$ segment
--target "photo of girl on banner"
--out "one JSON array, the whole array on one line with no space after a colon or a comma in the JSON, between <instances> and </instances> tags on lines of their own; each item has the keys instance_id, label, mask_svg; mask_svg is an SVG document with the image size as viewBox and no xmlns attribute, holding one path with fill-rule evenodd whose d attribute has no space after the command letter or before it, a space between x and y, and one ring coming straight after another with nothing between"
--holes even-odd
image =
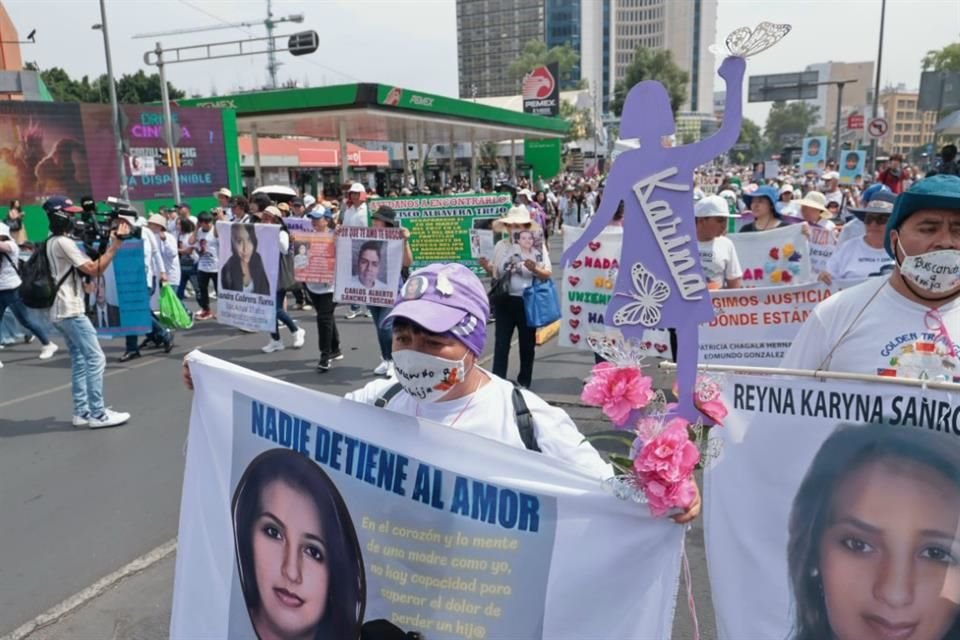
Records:
<instances>
[{"instance_id":1,"label":"photo of girl on banner","mask_svg":"<svg viewBox=\"0 0 960 640\"><path fill-rule=\"evenodd\" d=\"M219 288L217 316L221 323L247 330L273 332L276 328L276 291L280 259L279 226L267 224L246 224L217 221Z\"/></svg>"},{"instance_id":2,"label":"photo of girl on banner","mask_svg":"<svg viewBox=\"0 0 960 640\"><path fill-rule=\"evenodd\" d=\"M858 178L862 178L864 172L866 151L842 151L843 160L840 166L839 177L839 184L844 185L851 185L856 183Z\"/></svg>"},{"instance_id":3,"label":"photo of girl on banner","mask_svg":"<svg viewBox=\"0 0 960 640\"><path fill-rule=\"evenodd\" d=\"M884 425L842 425L826 439L815 456L794 499L789 526L788 565L794 600L795 621L792 638L796 640L884 638L935 640L960 638L960 553L960 444L944 442L942 433Z\"/></svg>"},{"instance_id":4,"label":"photo of girl on banner","mask_svg":"<svg viewBox=\"0 0 960 640\"><path fill-rule=\"evenodd\" d=\"M287 449L270 449L253 459L238 482L232 504L237 570L249 620L258 639L351 639L359 637L366 603L366 580L361 550L349 512L338 489L321 467L303 455ZM232 630L242 628L237 612L231 611Z\"/></svg>"},{"instance_id":5,"label":"photo of girl on banner","mask_svg":"<svg viewBox=\"0 0 960 640\"><path fill-rule=\"evenodd\" d=\"M802 145L801 170L804 171L812 170L818 173L822 173L825 167L827 148L827 136L816 136L803 138Z\"/></svg>"}]
</instances>

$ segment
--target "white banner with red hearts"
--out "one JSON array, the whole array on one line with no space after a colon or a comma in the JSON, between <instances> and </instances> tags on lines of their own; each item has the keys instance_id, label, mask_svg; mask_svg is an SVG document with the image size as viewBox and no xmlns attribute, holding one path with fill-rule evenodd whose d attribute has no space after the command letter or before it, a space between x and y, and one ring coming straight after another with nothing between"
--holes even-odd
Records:
<instances>
[{"instance_id":1,"label":"white banner with red hearts","mask_svg":"<svg viewBox=\"0 0 960 640\"><path fill-rule=\"evenodd\" d=\"M728 236L734 243L740 263L743 269L743 287L759 287L806 283L812 281L811 259L807 237L803 234L803 225L794 224L767 231L731 234Z\"/></svg>"},{"instance_id":2,"label":"white banner with red hearts","mask_svg":"<svg viewBox=\"0 0 960 640\"><path fill-rule=\"evenodd\" d=\"M591 334L608 333L608 328L604 323L604 314L612 293L619 265L623 233L621 227L612 226L607 228L593 241L588 244L588 248L564 269L561 291L561 305L562 317L559 341L560 346L574 347L583 350L590 350L586 340ZM672 354L670 347L669 334L666 330L646 330L644 337L644 349L652 357L670 358ZM563 226L564 251L573 244L583 231L580 227Z\"/></svg>"}]
</instances>

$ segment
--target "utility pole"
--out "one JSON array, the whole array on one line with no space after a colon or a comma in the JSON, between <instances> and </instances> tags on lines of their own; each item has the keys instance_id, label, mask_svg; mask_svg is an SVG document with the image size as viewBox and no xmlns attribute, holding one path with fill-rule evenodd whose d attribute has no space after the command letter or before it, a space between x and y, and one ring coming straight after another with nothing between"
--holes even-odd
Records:
<instances>
[{"instance_id":1,"label":"utility pole","mask_svg":"<svg viewBox=\"0 0 960 640\"><path fill-rule=\"evenodd\" d=\"M158 69L163 109L164 131L170 162L170 167L175 203L179 206L181 198L177 152L175 147L173 129L172 115L164 69L163 50L161 43L157 41L155 51L156 57L156 65Z\"/></svg>"},{"instance_id":2,"label":"utility pole","mask_svg":"<svg viewBox=\"0 0 960 640\"><path fill-rule=\"evenodd\" d=\"M841 161L841 150L840 129L841 121L842 99L845 84L858 82L855 78L850 80L836 81L832 83L837 85L838 91L836 110L836 118L834 135L835 139L835 143L834 154L836 155L838 166Z\"/></svg>"},{"instance_id":3,"label":"utility pole","mask_svg":"<svg viewBox=\"0 0 960 640\"><path fill-rule=\"evenodd\" d=\"M120 123L120 116L112 63L105 6L105 0L100 0L101 22L99 26L103 36L107 70L107 74L112 114L112 125L115 144L115 151L120 181L120 195L122 199L129 200L128 189Z\"/></svg>"},{"instance_id":4,"label":"utility pole","mask_svg":"<svg viewBox=\"0 0 960 640\"><path fill-rule=\"evenodd\" d=\"M875 119L879 117L878 110L880 87L883 44L886 0L881 0L881 10L879 39L877 59L872 111L871 118ZM878 141L876 137L872 137L870 152L870 170L872 179L876 162Z\"/></svg>"},{"instance_id":5,"label":"utility pole","mask_svg":"<svg viewBox=\"0 0 960 640\"><path fill-rule=\"evenodd\" d=\"M270 79L270 85L272 89L277 89L277 69L279 64L276 60L275 44L273 39L273 35L275 24L273 21L272 6L272 0L267 0L267 17L264 23L266 29L268 40L268 61L267 68Z\"/></svg>"}]
</instances>

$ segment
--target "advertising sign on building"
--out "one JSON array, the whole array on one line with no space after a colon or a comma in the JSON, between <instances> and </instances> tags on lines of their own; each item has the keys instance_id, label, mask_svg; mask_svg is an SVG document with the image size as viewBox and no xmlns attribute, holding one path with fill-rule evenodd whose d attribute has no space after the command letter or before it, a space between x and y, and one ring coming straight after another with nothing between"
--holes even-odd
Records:
<instances>
[{"instance_id":1,"label":"advertising sign on building","mask_svg":"<svg viewBox=\"0 0 960 640\"><path fill-rule=\"evenodd\" d=\"M523 110L526 113L555 117L559 115L559 68L557 63L539 66L523 77L522 86Z\"/></svg>"}]
</instances>

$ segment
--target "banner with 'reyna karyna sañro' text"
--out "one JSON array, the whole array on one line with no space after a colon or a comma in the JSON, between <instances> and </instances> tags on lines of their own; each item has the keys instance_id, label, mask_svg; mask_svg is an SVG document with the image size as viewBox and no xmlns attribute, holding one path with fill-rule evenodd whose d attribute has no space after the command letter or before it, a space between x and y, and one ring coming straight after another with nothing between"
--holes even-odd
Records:
<instances>
[{"instance_id":1,"label":"banner with 'reyna karyna sa\u00f1ro' text","mask_svg":"<svg viewBox=\"0 0 960 640\"><path fill-rule=\"evenodd\" d=\"M670 639L684 528L650 517L646 506L618 499L602 488L602 482L565 468L543 455L407 416L285 383L196 352L189 357L195 387L184 478L170 637L255 639L255 629L278 626L310 638L354 638L361 608L364 620L387 619L407 631L419 631L432 640L629 638L666 640Z\"/></svg>"},{"instance_id":2,"label":"banner with 'reyna karyna sa\u00f1ro' text","mask_svg":"<svg viewBox=\"0 0 960 640\"><path fill-rule=\"evenodd\" d=\"M381 206L388 205L396 212L399 223L410 231L409 241L413 258L412 270L437 262L458 262L470 268L479 276L487 275L478 262L481 257L491 258L486 248L492 248L493 238L492 222L503 215L511 206L510 194L492 193L488 194L469 194L415 198L377 199L367 203L371 215Z\"/></svg>"},{"instance_id":3,"label":"banner with 'reyna karyna sa\u00f1ro' text","mask_svg":"<svg viewBox=\"0 0 960 640\"><path fill-rule=\"evenodd\" d=\"M706 468L704 502L707 557L719 639L724 640L751 638L844 639L915 638L950 640L960 635L960 384L944 390L868 381L821 381L811 378L730 375L718 379L729 416L710 435L719 456Z\"/></svg>"}]
</instances>

